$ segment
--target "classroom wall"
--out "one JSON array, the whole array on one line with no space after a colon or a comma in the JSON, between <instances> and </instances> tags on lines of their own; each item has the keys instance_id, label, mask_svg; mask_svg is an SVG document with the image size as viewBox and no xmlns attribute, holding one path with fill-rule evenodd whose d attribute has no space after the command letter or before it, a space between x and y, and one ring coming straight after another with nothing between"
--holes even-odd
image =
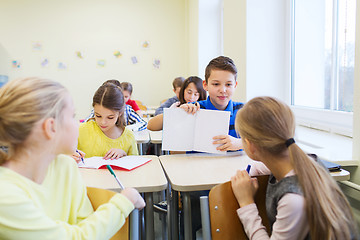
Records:
<instances>
[{"instance_id":1,"label":"classroom wall","mask_svg":"<svg viewBox=\"0 0 360 240\"><path fill-rule=\"evenodd\" d=\"M161 100L173 96L171 81L178 76L187 76L189 67L188 58L188 28L186 24L186 0L134 0L130 1L120 0L79 0L75 1L67 0L1 0L0 5L0 44L9 55L1 57L1 63L6 62L10 78L29 76L39 76L54 79L64 84L72 94L76 105L78 118L83 118L89 113L93 94L100 84L107 79L116 79L133 83L134 87L133 98L141 100L147 105L158 105ZM11 60L21 61L20 69L11 67ZM160 67L156 69L153 65L155 59L160 59ZM123 55L118 58L113 55L114 51L120 51ZM100 60L105 60L105 66L101 67L96 64ZM60 62L67 66L65 70L57 68ZM141 46L146 40L150 43L148 49ZM84 55L82 59L75 55L78 50ZM134 55L139 62L134 65L131 59ZM33 48L36 43L40 43L41 49ZM48 59L48 64L40 65L44 59Z\"/></svg>"}]
</instances>

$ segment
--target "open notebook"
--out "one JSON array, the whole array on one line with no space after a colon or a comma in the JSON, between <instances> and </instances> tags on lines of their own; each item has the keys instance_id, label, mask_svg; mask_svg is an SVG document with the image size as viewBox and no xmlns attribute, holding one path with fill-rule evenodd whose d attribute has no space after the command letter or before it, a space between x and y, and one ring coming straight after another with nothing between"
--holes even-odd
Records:
<instances>
[{"instance_id":1,"label":"open notebook","mask_svg":"<svg viewBox=\"0 0 360 240\"><path fill-rule=\"evenodd\" d=\"M230 112L226 111L207 110L201 109L194 114L190 114L180 108L164 108L163 125L163 133L162 150L181 151L196 151L223 154L227 153L215 149L220 145L213 145L213 137L219 135L228 135L230 116Z\"/></svg>"},{"instance_id":2,"label":"open notebook","mask_svg":"<svg viewBox=\"0 0 360 240\"><path fill-rule=\"evenodd\" d=\"M113 169L118 170L124 170L129 171L141 166L151 161L151 158L149 158L138 156L127 156L120 158L116 160L105 160L101 157L96 156L94 157L88 158L84 158L84 163L80 162L78 163L78 167L83 168L90 168L97 169L106 168L106 165L110 165Z\"/></svg>"}]
</instances>

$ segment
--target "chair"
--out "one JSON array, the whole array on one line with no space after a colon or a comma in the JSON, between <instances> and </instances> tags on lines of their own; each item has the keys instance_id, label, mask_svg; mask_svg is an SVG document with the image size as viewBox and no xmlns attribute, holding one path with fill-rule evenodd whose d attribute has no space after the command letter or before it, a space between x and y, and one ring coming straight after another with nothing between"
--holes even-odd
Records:
<instances>
[{"instance_id":1,"label":"chair","mask_svg":"<svg viewBox=\"0 0 360 240\"><path fill-rule=\"evenodd\" d=\"M87 187L87 192L88 198L89 198L94 210L95 210L101 205L108 202L116 193L115 192L104 189L89 187ZM121 228L111 239L112 240L129 239L129 219L127 218L124 224Z\"/></svg>"},{"instance_id":2,"label":"chair","mask_svg":"<svg viewBox=\"0 0 360 240\"><path fill-rule=\"evenodd\" d=\"M230 181L216 186L211 189L208 199L208 209L206 203L207 197L201 197L201 208L203 235L204 240L209 239L217 240L230 239L248 239L236 211L239 207L238 203L232 191L231 183ZM257 177L259 185L259 188L255 196L255 202L259 211L263 224L270 234L270 228L266 212L265 202L266 190L269 175ZM206 213L207 208L210 212Z\"/></svg>"}]
</instances>

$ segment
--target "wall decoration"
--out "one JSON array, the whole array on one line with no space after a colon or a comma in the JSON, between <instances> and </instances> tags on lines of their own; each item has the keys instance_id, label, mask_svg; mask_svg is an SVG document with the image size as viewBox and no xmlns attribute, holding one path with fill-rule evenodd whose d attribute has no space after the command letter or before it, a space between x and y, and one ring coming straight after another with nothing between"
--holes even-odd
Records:
<instances>
[{"instance_id":1,"label":"wall decoration","mask_svg":"<svg viewBox=\"0 0 360 240\"><path fill-rule=\"evenodd\" d=\"M149 42L148 41L144 41L142 45L143 48L149 48Z\"/></svg>"},{"instance_id":2,"label":"wall decoration","mask_svg":"<svg viewBox=\"0 0 360 240\"><path fill-rule=\"evenodd\" d=\"M49 60L47 58L43 58L45 59L42 59L41 64L42 67L47 67L49 64Z\"/></svg>"},{"instance_id":3,"label":"wall decoration","mask_svg":"<svg viewBox=\"0 0 360 240\"><path fill-rule=\"evenodd\" d=\"M34 42L32 45L33 50L37 51L41 51L42 49L42 44L39 42Z\"/></svg>"},{"instance_id":4,"label":"wall decoration","mask_svg":"<svg viewBox=\"0 0 360 240\"><path fill-rule=\"evenodd\" d=\"M155 69L156 68L159 69L160 67L160 60L158 59L154 59L153 65Z\"/></svg>"},{"instance_id":5,"label":"wall decoration","mask_svg":"<svg viewBox=\"0 0 360 240\"><path fill-rule=\"evenodd\" d=\"M15 68L20 68L21 66L21 65L20 61L17 60L13 60L12 63L12 67Z\"/></svg>"},{"instance_id":6,"label":"wall decoration","mask_svg":"<svg viewBox=\"0 0 360 240\"><path fill-rule=\"evenodd\" d=\"M122 55L120 51L114 51L113 55L117 58L123 57L122 56Z\"/></svg>"},{"instance_id":7,"label":"wall decoration","mask_svg":"<svg viewBox=\"0 0 360 240\"><path fill-rule=\"evenodd\" d=\"M105 65L106 61L104 59L100 59L97 61L97 65L100 67L105 67Z\"/></svg>"},{"instance_id":8,"label":"wall decoration","mask_svg":"<svg viewBox=\"0 0 360 240\"><path fill-rule=\"evenodd\" d=\"M65 63L61 62L58 63L58 68L59 70L63 70L67 69L67 67Z\"/></svg>"},{"instance_id":9,"label":"wall decoration","mask_svg":"<svg viewBox=\"0 0 360 240\"><path fill-rule=\"evenodd\" d=\"M137 58L138 57L135 56L131 57L131 59L133 64L137 64L138 62Z\"/></svg>"},{"instance_id":10,"label":"wall decoration","mask_svg":"<svg viewBox=\"0 0 360 240\"><path fill-rule=\"evenodd\" d=\"M81 59L85 58L83 57L83 53L80 51L76 51L76 56Z\"/></svg>"}]
</instances>

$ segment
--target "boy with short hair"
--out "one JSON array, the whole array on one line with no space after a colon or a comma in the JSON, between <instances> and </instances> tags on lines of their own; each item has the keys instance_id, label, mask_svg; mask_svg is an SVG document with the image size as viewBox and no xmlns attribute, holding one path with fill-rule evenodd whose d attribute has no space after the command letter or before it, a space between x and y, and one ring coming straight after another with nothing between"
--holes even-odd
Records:
<instances>
[{"instance_id":1,"label":"boy with short hair","mask_svg":"<svg viewBox=\"0 0 360 240\"><path fill-rule=\"evenodd\" d=\"M219 56L219 57L212 59L207 66L205 70L205 79L203 82L203 86L209 95L207 100L200 101L194 104L186 104L179 106L186 111L193 114L201 108L202 109L229 111L230 115L229 134L216 136L214 138L214 144L222 144L216 149L223 151L234 150L238 150L242 149L241 139L236 134L234 126L236 114L239 109L243 107L244 104L240 102L235 102L231 100L233 94L237 85L236 76L237 78L237 69L232 59L224 56Z\"/></svg>"},{"instance_id":2,"label":"boy with short hair","mask_svg":"<svg viewBox=\"0 0 360 240\"><path fill-rule=\"evenodd\" d=\"M174 79L172 83L173 87L173 90L176 95L176 96L173 97L168 99L162 104L161 104L159 108L157 108L155 112L155 116L163 113L163 109L165 108L169 108L172 104L178 101L179 101L179 93L183 83L185 79L184 77L178 77Z\"/></svg>"}]
</instances>

